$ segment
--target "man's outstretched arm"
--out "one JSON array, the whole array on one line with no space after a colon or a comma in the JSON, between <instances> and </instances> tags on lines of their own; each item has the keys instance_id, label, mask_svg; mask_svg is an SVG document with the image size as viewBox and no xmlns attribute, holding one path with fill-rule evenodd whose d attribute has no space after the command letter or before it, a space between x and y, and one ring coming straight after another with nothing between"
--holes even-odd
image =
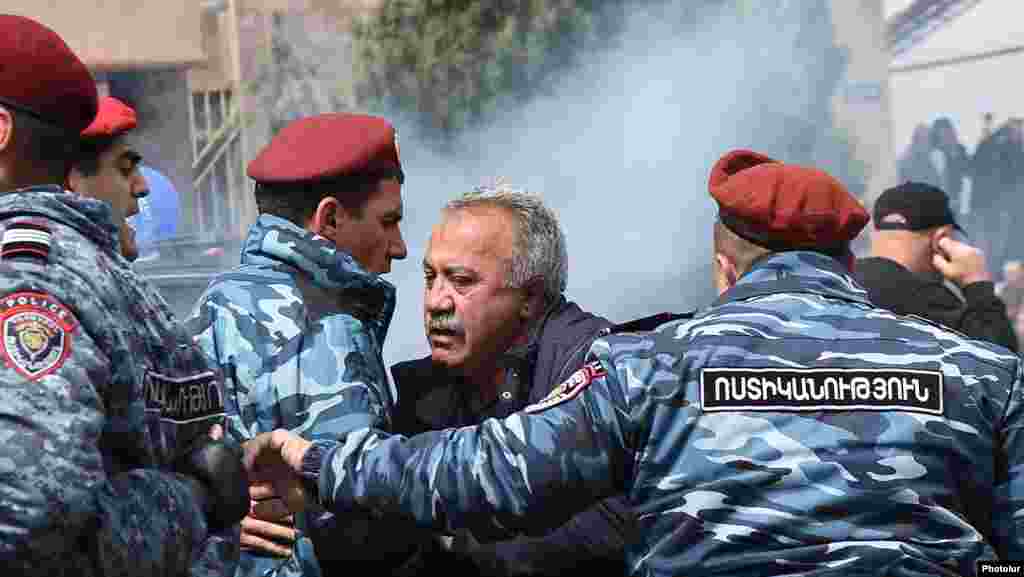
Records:
<instances>
[{"instance_id":1,"label":"man's outstretched arm","mask_svg":"<svg viewBox=\"0 0 1024 577\"><path fill-rule=\"evenodd\" d=\"M341 441L318 441L311 444L282 430L255 438L246 448L246 462L255 481L283 480L296 473L307 480L302 487L293 483L279 489L295 498L305 492L316 492L320 503L339 514L356 508L410 517L421 525L449 531L465 527L482 540L494 540L524 534L541 535L603 498L626 491L633 464L630 440L635 438L623 386L608 363L593 356L591 362L553 390L547 399L503 420L490 419L478 426L430 432L408 438L366 428L349 434Z\"/></svg>"}]
</instances>

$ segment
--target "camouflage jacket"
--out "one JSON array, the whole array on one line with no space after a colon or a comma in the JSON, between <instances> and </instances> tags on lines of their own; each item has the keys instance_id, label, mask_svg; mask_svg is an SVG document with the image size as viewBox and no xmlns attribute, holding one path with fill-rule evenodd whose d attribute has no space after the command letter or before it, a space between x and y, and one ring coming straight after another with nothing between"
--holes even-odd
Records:
<instances>
[{"instance_id":1,"label":"camouflage jacket","mask_svg":"<svg viewBox=\"0 0 1024 577\"><path fill-rule=\"evenodd\" d=\"M388 427L397 396L385 373L381 349L395 306L395 287L361 268L350 255L337 249L332 243L276 216L261 215L250 229L242 249L240 266L215 278L198 301L187 324L196 341L212 364L219 366L226 376L225 403L229 436L241 443L260 433L284 427L309 438L335 438L361 426ZM331 516L308 516L298 528L307 530L296 542L293 556L282 560L243 550L237 575L318 575L320 571L308 532L335 523ZM373 407L373 414L336 410L351 404Z\"/></svg>"},{"instance_id":2,"label":"camouflage jacket","mask_svg":"<svg viewBox=\"0 0 1024 577\"><path fill-rule=\"evenodd\" d=\"M190 480L168 471L171 461L224 415L220 407L220 379L207 365L153 287L136 276L121 255L108 204L62 192L58 187L36 187L0 195L0 332L0 350L5 362L0 371L0 551L0 565L18 575L186 575L224 575L237 559L237 533L208 536L201 498Z\"/></svg>"},{"instance_id":3,"label":"camouflage jacket","mask_svg":"<svg viewBox=\"0 0 1024 577\"><path fill-rule=\"evenodd\" d=\"M643 575L974 575L976 559L1024 559L1024 423L1020 359L1005 349L956 334L929 322L873 308L861 287L834 260L809 252L788 252L764 258L714 305L691 320L667 323L651 333L629 333L597 339L583 368L544 400L502 420L491 419L478 426L403 438L367 429L348 435L344 442L315 442L302 467L324 506L340 511L361 507L401 513L438 528L469 527L478 535L539 531L604 496L625 491L638 517L639 535L627 554L631 573Z\"/></svg>"}]
</instances>

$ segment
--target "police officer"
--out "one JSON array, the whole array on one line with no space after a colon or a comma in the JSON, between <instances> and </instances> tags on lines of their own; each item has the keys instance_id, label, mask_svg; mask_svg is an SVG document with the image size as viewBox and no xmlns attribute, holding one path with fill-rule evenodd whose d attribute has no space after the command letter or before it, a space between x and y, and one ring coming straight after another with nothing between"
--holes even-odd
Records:
<instances>
[{"instance_id":1,"label":"police officer","mask_svg":"<svg viewBox=\"0 0 1024 577\"><path fill-rule=\"evenodd\" d=\"M114 221L117 226L122 255L130 261L134 261L139 253L134 229L128 224L127 219L139 213L139 200L149 195L148 186L140 171L142 157L129 140L129 134L137 127L137 116L135 110L114 97L104 96L99 101L97 117L82 133L80 145L68 177L68 189L83 195L105 201L111 205Z\"/></svg>"},{"instance_id":2,"label":"police officer","mask_svg":"<svg viewBox=\"0 0 1024 577\"><path fill-rule=\"evenodd\" d=\"M80 133L97 115L97 95L93 77L57 34L31 19L0 14L0 189L9 191L0 196L0 358L0 526L0 566L17 575L152 575L217 574L232 546L231 528L245 515L247 479L238 454L210 438L210 417L216 417L219 381L193 346L121 256L109 205L61 190ZM201 429L179 428L178 423L195 417Z\"/></svg>"},{"instance_id":3,"label":"police officer","mask_svg":"<svg viewBox=\"0 0 1024 577\"><path fill-rule=\"evenodd\" d=\"M587 364L542 401L503 420L492 419L477 427L427 433L408 439L367 429L338 440L309 442L281 431L258 437L245 450L255 482L274 482L299 507L304 494L337 511L358 507L402 513L439 527L467 526L497 537L564 518L604 495L627 492L641 527L628 557L631 573L650 575L974 575L978 559L1021 559L1024 554L1024 508L1021 359L998 346L968 339L929 322L874 308L850 275L849 243L869 220L866 211L835 179L818 170L783 164L751 151L736 151L723 157L712 170L709 189L720 207L715 230L715 278L722 296L692 320L667 323L653 332L616 335L595 341Z\"/></svg>"},{"instance_id":4,"label":"police officer","mask_svg":"<svg viewBox=\"0 0 1024 577\"><path fill-rule=\"evenodd\" d=\"M240 442L274 428L287 428L308 439L331 438L364 426L388 427L396 395L385 373L381 350L395 307L395 288L380 276L390 271L392 260L405 258L407 251L399 226L403 213L401 187L404 180L392 126L382 118L352 114L325 114L297 120L282 129L248 166L248 174L256 183L255 197L261 213L244 242L240 266L215 278L197 303L187 324L207 358L227 374L228 437ZM375 522L310 513L296 523L273 494L255 492L251 515L243 520L238 576L318 576L332 559L372 561L377 570L390 561L398 565L418 549L413 543L407 547L394 530L373 537ZM374 414L355 414L338 410L367 397L373 396ZM324 550L315 539L322 534L333 539Z\"/></svg>"},{"instance_id":5,"label":"police officer","mask_svg":"<svg viewBox=\"0 0 1024 577\"><path fill-rule=\"evenodd\" d=\"M134 231L126 219L139 212L138 199L148 195L146 183L139 171L140 155L129 140L129 134L138 126L135 110L115 98L106 96L99 99L96 117L81 134L81 139L68 175L68 189L110 205L113 224L117 227L120 253L131 262L138 256ZM139 356L147 359L147 367L152 371L145 388L146 416L162 464L172 467L176 464L177 454L214 425L219 427L224 418L220 379L216 380L216 388L200 398L200 403L180 402L182 387L168 388L169 382L155 380L151 374L174 375L179 369L154 364L166 361L177 362L169 355L149 355L142 349ZM179 327L163 297L151 283L139 278L137 307L140 319L154 323L145 333L149 338L138 343L152 350L164 349L171 338L182 351L189 351L187 361L193 372L206 372L206 360L197 355L188 335ZM225 575L233 572L239 555L237 525L208 537L201 554L192 569L192 575Z\"/></svg>"}]
</instances>

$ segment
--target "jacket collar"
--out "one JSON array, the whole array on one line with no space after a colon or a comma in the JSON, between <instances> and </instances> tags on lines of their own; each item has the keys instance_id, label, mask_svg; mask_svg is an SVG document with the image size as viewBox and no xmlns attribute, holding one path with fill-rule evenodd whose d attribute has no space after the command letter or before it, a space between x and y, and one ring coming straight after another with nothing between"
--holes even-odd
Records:
<instances>
[{"instance_id":1,"label":"jacket collar","mask_svg":"<svg viewBox=\"0 0 1024 577\"><path fill-rule=\"evenodd\" d=\"M792 251L780 253L773 253L754 264L750 271L743 275L735 285L718 298L714 306L761 296L782 293L808 293L870 305L867 291L856 282L848 271L838 261L818 253L806 251Z\"/></svg>"},{"instance_id":2,"label":"jacket collar","mask_svg":"<svg viewBox=\"0 0 1024 577\"><path fill-rule=\"evenodd\" d=\"M315 286L323 289L376 297L368 299L375 310L369 312L375 315L383 315L389 322L395 306L395 287L388 282L362 268L350 254L338 248L324 237L315 234L279 217L263 213L251 227L242 247L241 265L286 265L305 273Z\"/></svg>"},{"instance_id":3,"label":"jacket collar","mask_svg":"<svg viewBox=\"0 0 1024 577\"><path fill-rule=\"evenodd\" d=\"M0 195L0 218L8 218L14 216L40 216L65 224L88 238L102 249L116 256L121 255L117 227L114 222L112 208L107 202L81 196L55 185L44 185L18 189Z\"/></svg>"}]
</instances>

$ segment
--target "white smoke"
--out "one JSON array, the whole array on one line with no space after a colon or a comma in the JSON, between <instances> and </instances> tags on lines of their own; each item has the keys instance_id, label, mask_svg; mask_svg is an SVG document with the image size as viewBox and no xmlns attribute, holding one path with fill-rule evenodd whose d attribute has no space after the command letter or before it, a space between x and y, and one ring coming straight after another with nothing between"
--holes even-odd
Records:
<instances>
[{"instance_id":1,"label":"white smoke","mask_svg":"<svg viewBox=\"0 0 1024 577\"><path fill-rule=\"evenodd\" d=\"M710 274L712 225L717 211L707 192L707 176L712 163L727 150L759 143L764 151L784 159L792 139L786 119L800 119L813 98L817 79L800 79L809 55L796 41L798 28L810 15L792 2L779 1L743 8L734 3L701 9L698 28L681 26L685 12L695 9L676 2L652 5L630 11L618 49L594 56L551 88L549 95L521 108L508 110L488 128L462 136L455 155L438 156L418 142L410 125L395 115L407 179L404 189L405 217L402 227L409 249L409 259L395 264L388 279L398 286L398 307L384 350L388 364L428 354L422 323L423 287L421 264L429 234L445 201L483 182L501 176L514 185L540 193L559 216L568 241L570 263L567 296L588 310L619 322L665 310L679 310L708 305L713 297Z\"/></svg>"}]
</instances>

